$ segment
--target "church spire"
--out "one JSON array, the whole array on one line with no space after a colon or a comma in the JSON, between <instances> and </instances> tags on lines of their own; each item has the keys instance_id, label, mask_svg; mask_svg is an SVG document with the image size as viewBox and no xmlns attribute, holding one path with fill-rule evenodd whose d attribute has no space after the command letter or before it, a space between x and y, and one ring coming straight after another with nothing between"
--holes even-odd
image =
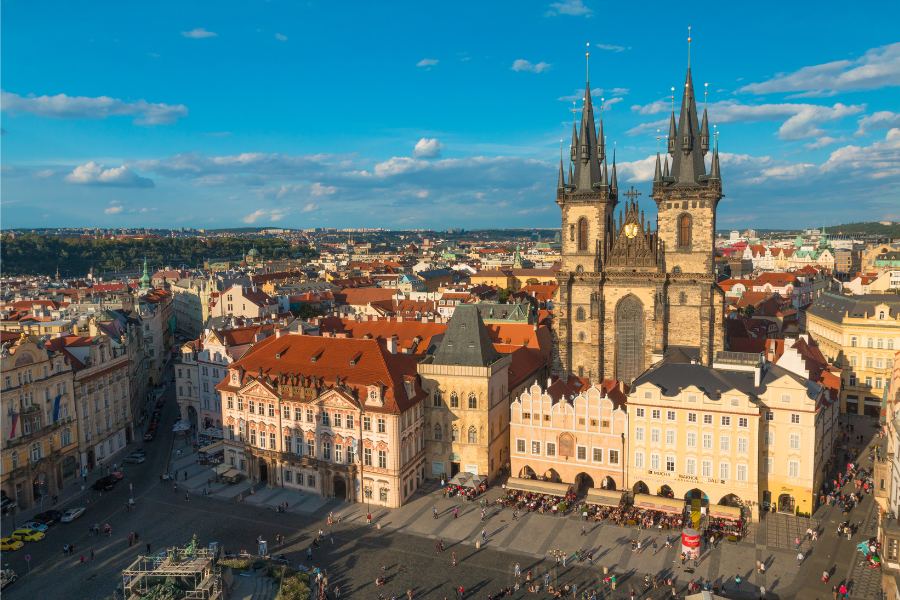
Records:
<instances>
[{"instance_id":1,"label":"church spire","mask_svg":"<svg viewBox=\"0 0 900 600\"><path fill-rule=\"evenodd\" d=\"M558 181L558 189L561 190L565 188L565 181L562 158L560 158L559 166Z\"/></svg>"},{"instance_id":2,"label":"church spire","mask_svg":"<svg viewBox=\"0 0 900 600\"><path fill-rule=\"evenodd\" d=\"M700 129L700 147L704 157L708 152L710 147L709 142L708 116L706 106L704 109Z\"/></svg>"},{"instance_id":3,"label":"church spire","mask_svg":"<svg viewBox=\"0 0 900 600\"><path fill-rule=\"evenodd\" d=\"M662 175L661 170L661 165L660 154L658 151L656 155L655 171L653 180L654 184L661 182Z\"/></svg>"},{"instance_id":4,"label":"church spire","mask_svg":"<svg viewBox=\"0 0 900 600\"><path fill-rule=\"evenodd\" d=\"M676 139L680 142L675 145L680 151L673 152L673 160L671 172L676 184L691 185L698 185L706 174L700 132L700 127L697 116L697 110L690 66L686 74L681 108L678 123ZM670 140L670 149L674 146Z\"/></svg>"},{"instance_id":5,"label":"church spire","mask_svg":"<svg viewBox=\"0 0 900 600\"><path fill-rule=\"evenodd\" d=\"M666 156L664 160L663 178L668 178L670 174L668 156Z\"/></svg>"},{"instance_id":6,"label":"church spire","mask_svg":"<svg viewBox=\"0 0 900 600\"><path fill-rule=\"evenodd\" d=\"M589 77L586 76L586 83L581 114L581 121L577 139L577 155L574 160L574 179L569 182L576 190L585 191L592 191L595 185L599 184L601 179L601 159L597 137L596 126L593 109ZM586 70L589 58L589 52L586 52Z\"/></svg>"},{"instance_id":7,"label":"church spire","mask_svg":"<svg viewBox=\"0 0 900 600\"><path fill-rule=\"evenodd\" d=\"M719 162L718 139L718 132L716 129L715 134L715 142L711 164L711 168L709 178L711 180L720 180L720 167Z\"/></svg>"},{"instance_id":8,"label":"church spire","mask_svg":"<svg viewBox=\"0 0 900 600\"><path fill-rule=\"evenodd\" d=\"M674 156L676 149L676 144L677 136L675 115L674 110L671 113L669 128L668 140L668 153Z\"/></svg>"}]
</instances>

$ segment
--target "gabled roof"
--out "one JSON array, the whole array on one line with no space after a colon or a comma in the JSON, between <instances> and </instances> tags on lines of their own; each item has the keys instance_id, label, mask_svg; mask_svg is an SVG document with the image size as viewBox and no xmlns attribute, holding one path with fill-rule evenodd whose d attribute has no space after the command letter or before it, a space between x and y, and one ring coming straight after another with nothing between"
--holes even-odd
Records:
<instances>
[{"instance_id":1,"label":"gabled roof","mask_svg":"<svg viewBox=\"0 0 900 600\"><path fill-rule=\"evenodd\" d=\"M494 348L477 306L472 304L461 304L455 308L446 333L434 356L434 364L485 367L491 365L499 359L500 355Z\"/></svg>"}]
</instances>

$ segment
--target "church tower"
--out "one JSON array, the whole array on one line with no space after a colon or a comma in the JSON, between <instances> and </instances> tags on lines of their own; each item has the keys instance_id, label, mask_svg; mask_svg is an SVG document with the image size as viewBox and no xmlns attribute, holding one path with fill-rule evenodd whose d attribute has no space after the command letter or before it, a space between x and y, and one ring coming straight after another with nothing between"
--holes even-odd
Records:
<instances>
[{"instance_id":1,"label":"church tower","mask_svg":"<svg viewBox=\"0 0 900 600\"><path fill-rule=\"evenodd\" d=\"M613 211L617 202L617 187L614 165L611 175L608 169L602 119L597 130L592 103L589 79L585 87L580 126L573 125L567 177L561 158L559 168L556 202L561 208L562 226L562 264L557 276L559 287L555 333L558 355L554 357L554 370L594 378L602 376L602 317L600 313L601 273L608 250Z\"/></svg>"},{"instance_id":2,"label":"church tower","mask_svg":"<svg viewBox=\"0 0 900 600\"><path fill-rule=\"evenodd\" d=\"M658 233L664 249L664 263L668 278L668 345L698 347L702 364L710 364L716 351L723 348L723 295L716 284L714 266L716 211L722 192L717 145L713 147L709 173L706 168L705 156L710 152L710 137L707 111L704 107L702 120L698 120L695 90L689 65L686 75L680 112L676 123L675 110L671 113L668 140L668 155L662 164L658 154L652 194L658 209Z\"/></svg>"}]
</instances>

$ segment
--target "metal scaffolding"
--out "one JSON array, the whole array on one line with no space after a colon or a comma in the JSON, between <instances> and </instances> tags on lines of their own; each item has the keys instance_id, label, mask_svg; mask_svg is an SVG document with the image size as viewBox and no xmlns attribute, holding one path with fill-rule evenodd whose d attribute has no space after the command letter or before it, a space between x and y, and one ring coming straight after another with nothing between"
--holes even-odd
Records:
<instances>
[{"instance_id":1,"label":"metal scaffolding","mask_svg":"<svg viewBox=\"0 0 900 600\"><path fill-rule=\"evenodd\" d=\"M124 571L122 589L127 600L167 600L171 598L182 598L186 600L220 600L224 597L221 570L217 565L217 551L206 548L196 548L196 540L184 547L173 547L156 555L147 556L141 555Z\"/></svg>"}]
</instances>

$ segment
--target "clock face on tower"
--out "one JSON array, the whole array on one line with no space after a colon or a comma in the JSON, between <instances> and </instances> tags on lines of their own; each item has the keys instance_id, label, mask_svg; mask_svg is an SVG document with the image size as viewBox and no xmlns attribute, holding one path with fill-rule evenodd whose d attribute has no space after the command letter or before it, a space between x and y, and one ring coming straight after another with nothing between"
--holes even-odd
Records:
<instances>
[{"instance_id":1,"label":"clock face on tower","mask_svg":"<svg viewBox=\"0 0 900 600\"><path fill-rule=\"evenodd\" d=\"M624 227L624 234L629 238L633 238L637 235L638 231L638 227L637 223L627 223Z\"/></svg>"}]
</instances>

